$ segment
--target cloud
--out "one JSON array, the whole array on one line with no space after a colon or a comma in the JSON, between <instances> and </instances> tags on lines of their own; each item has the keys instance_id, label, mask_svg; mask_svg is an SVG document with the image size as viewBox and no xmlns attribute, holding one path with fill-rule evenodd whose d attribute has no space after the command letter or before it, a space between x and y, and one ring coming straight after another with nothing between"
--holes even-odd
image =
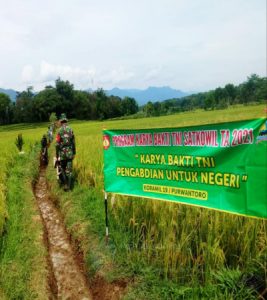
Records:
<instances>
[{"instance_id":1,"label":"cloud","mask_svg":"<svg viewBox=\"0 0 267 300\"><path fill-rule=\"evenodd\" d=\"M49 63L45 61L42 61L36 71L35 73L33 65L28 65L24 66L21 75L22 82L28 85L36 85L39 89L49 84L53 84L56 79L60 77L63 80L68 80L75 85L76 88L88 88L91 84L95 75L95 69L93 68L88 69L84 69L77 67L72 67L68 65L56 65Z\"/></svg>"},{"instance_id":2,"label":"cloud","mask_svg":"<svg viewBox=\"0 0 267 300\"><path fill-rule=\"evenodd\" d=\"M110 88L118 85L122 86L122 85L131 80L135 77L135 73L133 71L129 71L124 68L125 67L119 66L118 68L114 68L110 70L103 71L99 73L97 78L96 79L97 88L98 87Z\"/></svg>"},{"instance_id":3,"label":"cloud","mask_svg":"<svg viewBox=\"0 0 267 300\"><path fill-rule=\"evenodd\" d=\"M135 1L135 2L119 0L109 1L78 0L74 2L61 0L40 2L32 0L26 1L13 0L6 2L0 11L0 48L0 68L4 76L4 85L18 89L25 88L25 83L38 86L52 83L59 76L64 80L69 80L78 88L99 87L108 88L113 86L135 88L145 88L149 85L170 85L175 88L193 90L215 88L228 82L239 83L251 73L256 73L262 76L266 76L266 2L261 0L252 1L234 0L218 1L206 0L200 1L168 0L168 5L160 0Z\"/></svg>"},{"instance_id":4,"label":"cloud","mask_svg":"<svg viewBox=\"0 0 267 300\"><path fill-rule=\"evenodd\" d=\"M158 67L150 69L145 75L144 78L145 81L149 81L155 79L159 77L162 70L162 67Z\"/></svg>"},{"instance_id":5,"label":"cloud","mask_svg":"<svg viewBox=\"0 0 267 300\"><path fill-rule=\"evenodd\" d=\"M79 88L88 88L88 85L90 85L94 77L96 72L94 68L84 69L77 67L72 67L68 65L54 65L45 61L42 61L40 65L40 72L39 70L40 81L45 82L49 82L54 81L59 77L64 80L68 80L72 83Z\"/></svg>"},{"instance_id":6,"label":"cloud","mask_svg":"<svg viewBox=\"0 0 267 300\"><path fill-rule=\"evenodd\" d=\"M34 81L34 70L32 66L30 65L25 65L23 68L21 78L22 76L22 82L25 83L32 83L30 82Z\"/></svg>"},{"instance_id":7,"label":"cloud","mask_svg":"<svg viewBox=\"0 0 267 300\"><path fill-rule=\"evenodd\" d=\"M126 70L124 67L120 66L116 68L110 69L103 69L97 72L97 71L94 67L86 69L84 69L77 67L73 67L69 65L59 65L50 63L46 61L42 61L38 67L36 73L32 65L26 65L24 66L21 74L22 82L28 85L34 85L38 89L42 88L46 85L53 84L56 79L60 77L63 80L67 80L74 84L76 89L88 89L89 87L95 89L101 87L105 88L109 87L113 87L115 85L119 85L130 80L135 76L134 72Z\"/></svg>"}]
</instances>

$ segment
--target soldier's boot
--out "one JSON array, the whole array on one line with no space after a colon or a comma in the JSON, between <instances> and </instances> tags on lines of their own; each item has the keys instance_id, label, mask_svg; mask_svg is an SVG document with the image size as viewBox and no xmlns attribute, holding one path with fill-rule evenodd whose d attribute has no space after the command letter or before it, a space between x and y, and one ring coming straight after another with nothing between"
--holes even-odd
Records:
<instances>
[{"instance_id":1,"label":"soldier's boot","mask_svg":"<svg viewBox=\"0 0 267 300\"><path fill-rule=\"evenodd\" d=\"M72 177L70 176L68 176L68 190L71 190L72 181Z\"/></svg>"},{"instance_id":2,"label":"soldier's boot","mask_svg":"<svg viewBox=\"0 0 267 300\"><path fill-rule=\"evenodd\" d=\"M66 192L68 189L68 179L64 171L62 172L63 184L63 188Z\"/></svg>"}]
</instances>

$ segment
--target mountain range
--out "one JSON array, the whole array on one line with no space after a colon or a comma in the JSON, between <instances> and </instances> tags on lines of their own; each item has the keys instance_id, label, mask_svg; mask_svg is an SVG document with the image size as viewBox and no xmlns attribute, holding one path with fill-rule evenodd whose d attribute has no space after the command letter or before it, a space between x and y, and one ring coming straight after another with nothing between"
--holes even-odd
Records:
<instances>
[{"instance_id":1,"label":"mountain range","mask_svg":"<svg viewBox=\"0 0 267 300\"><path fill-rule=\"evenodd\" d=\"M15 101L16 99L17 92L15 90L11 89L4 89L0 88L0 93L3 93L9 96L12 101Z\"/></svg>"},{"instance_id":2,"label":"mountain range","mask_svg":"<svg viewBox=\"0 0 267 300\"><path fill-rule=\"evenodd\" d=\"M180 98L189 95L189 94L179 90L173 89L167 86L163 87L148 87L148 88L144 90L138 89L126 89L114 88L109 90L105 90L106 94L110 96L112 95L114 96L118 96L121 98L123 98L127 96L135 99L139 105L143 105L150 101L152 102L161 101L174 98ZM12 89L4 89L0 88L0 93L4 93L8 95L12 101L16 101L16 91ZM88 88L87 92L88 91L92 92L92 90Z\"/></svg>"},{"instance_id":3,"label":"mountain range","mask_svg":"<svg viewBox=\"0 0 267 300\"><path fill-rule=\"evenodd\" d=\"M143 105L150 101L152 102L161 101L174 98L180 98L189 95L188 93L182 92L183 91L173 89L167 86L163 87L148 87L148 88L144 90L136 89L124 89L114 88L110 90L106 90L107 95L111 95L118 96L122 98L126 97L126 96L134 98L138 103L139 105Z\"/></svg>"}]
</instances>

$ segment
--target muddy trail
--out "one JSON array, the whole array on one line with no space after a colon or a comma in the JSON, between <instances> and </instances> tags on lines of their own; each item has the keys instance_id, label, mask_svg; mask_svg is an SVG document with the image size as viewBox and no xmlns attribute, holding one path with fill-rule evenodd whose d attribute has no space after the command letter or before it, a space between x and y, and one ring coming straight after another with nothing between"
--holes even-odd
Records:
<instances>
[{"instance_id":1,"label":"muddy trail","mask_svg":"<svg viewBox=\"0 0 267 300\"><path fill-rule=\"evenodd\" d=\"M53 299L84 300L89 300L93 299L84 275L79 268L79 264L70 242L70 238L67 233L60 213L49 196L45 174L45 168L40 168L39 177L34 189L35 195L40 211L44 226L45 235L45 240L48 250L49 255L48 256L49 273L48 283L50 291L50 298Z\"/></svg>"},{"instance_id":2,"label":"muddy trail","mask_svg":"<svg viewBox=\"0 0 267 300\"><path fill-rule=\"evenodd\" d=\"M39 207L41 217L43 222L44 232L44 242L48 252L47 263L49 276L48 274L47 284L49 292L49 299L54 300L116 300L121 299L127 287L127 281L123 280L117 280L114 282L106 282L103 277L98 275L93 278L89 279L85 277L84 263L82 258L81 253L75 253L71 243L71 238L65 227L63 217L51 197L45 175L46 171L45 167L41 166L38 179L34 187L34 192L37 203Z\"/></svg>"}]
</instances>

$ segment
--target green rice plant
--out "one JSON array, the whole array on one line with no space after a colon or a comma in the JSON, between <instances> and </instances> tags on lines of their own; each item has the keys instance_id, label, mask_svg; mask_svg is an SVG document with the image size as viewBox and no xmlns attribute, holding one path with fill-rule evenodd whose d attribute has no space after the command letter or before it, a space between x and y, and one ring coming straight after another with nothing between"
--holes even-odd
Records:
<instances>
[{"instance_id":1,"label":"green rice plant","mask_svg":"<svg viewBox=\"0 0 267 300\"><path fill-rule=\"evenodd\" d=\"M38 171L38 150L34 146L41 138L41 134L43 131L44 126L27 125L0 126L0 231L0 299L48 299L46 283L47 270L46 267L46 255L42 237L42 225L33 195L32 188L32 183ZM14 141L18 136L18 132L22 133L24 137L24 146L25 154L22 156L18 155Z\"/></svg>"},{"instance_id":2,"label":"green rice plant","mask_svg":"<svg viewBox=\"0 0 267 300\"><path fill-rule=\"evenodd\" d=\"M21 133L19 133L16 139L15 144L19 151L20 153L22 150L22 148L24 144L24 141Z\"/></svg>"},{"instance_id":3,"label":"green rice plant","mask_svg":"<svg viewBox=\"0 0 267 300\"><path fill-rule=\"evenodd\" d=\"M41 135L45 127L47 126L43 125L42 126L33 124L31 125L16 125L0 126L0 190L0 239L3 232L6 220L8 219L8 213L6 205L6 197L7 189L6 184L9 171L16 161L17 153L15 143L21 152L23 146L26 153L30 151L33 145L41 139ZM21 137L23 132L24 139ZM16 141L14 144L14 140Z\"/></svg>"},{"instance_id":4,"label":"green rice plant","mask_svg":"<svg viewBox=\"0 0 267 300\"><path fill-rule=\"evenodd\" d=\"M266 221L243 217L210 210L150 199L143 199L124 196L112 195L113 203L110 215L111 220L111 232L115 232L113 241L121 255L129 263L143 265L144 261L154 266L162 278L169 278L182 284L197 283L207 284L212 281L212 272L227 267L245 269L253 259L257 259L265 250L267 242L266 237ZM121 120L101 122L75 122L73 126L77 143L77 155L74 162L74 168L77 175L78 184L97 189L100 196L103 190L103 166L102 141L101 128L116 129L166 127L166 125L175 127L255 118L264 116L263 105L252 108L240 106L226 110L211 112L197 111L161 117L135 120Z\"/></svg>"}]
</instances>

